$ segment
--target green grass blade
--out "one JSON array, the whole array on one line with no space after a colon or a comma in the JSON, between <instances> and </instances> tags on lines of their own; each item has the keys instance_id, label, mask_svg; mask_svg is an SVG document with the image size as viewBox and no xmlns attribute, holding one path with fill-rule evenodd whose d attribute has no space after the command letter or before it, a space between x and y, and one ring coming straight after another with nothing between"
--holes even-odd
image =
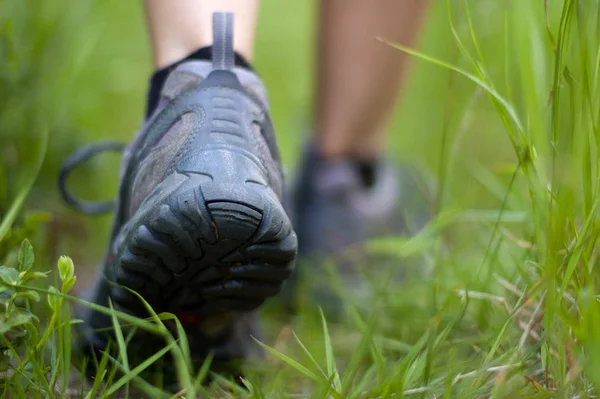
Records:
<instances>
[{"instance_id":1,"label":"green grass blade","mask_svg":"<svg viewBox=\"0 0 600 399\"><path fill-rule=\"evenodd\" d=\"M128 357L127 348L121 327L121 326L115 314L113 314L111 318L112 319L113 329L117 343L119 352L120 361L123 367L128 371L130 370ZM109 300L109 307L111 310L115 310L110 299Z\"/></svg>"},{"instance_id":2,"label":"green grass blade","mask_svg":"<svg viewBox=\"0 0 600 399\"><path fill-rule=\"evenodd\" d=\"M192 360L187 335L180 321L174 315L174 321L176 325L178 335L179 347L181 351L184 360L187 366L187 370L192 371Z\"/></svg>"},{"instance_id":3,"label":"green grass blade","mask_svg":"<svg viewBox=\"0 0 600 399\"><path fill-rule=\"evenodd\" d=\"M314 357L310 352L305 346L294 331L292 331L292 334L294 338L303 351L319 371L323 374L324 378L328 378L327 374L320 366Z\"/></svg>"},{"instance_id":4,"label":"green grass blade","mask_svg":"<svg viewBox=\"0 0 600 399\"><path fill-rule=\"evenodd\" d=\"M130 370L120 363L115 361L119 368L126 374L124 375L107 389L103 394L104 397L110 396L118 391L122 387L126 384L135 380L139 375L142 372L171 350L176 346L176 342L174 341L158 351L153 355L147 359L131 370Z\"/></svg>"},{"instance_id":5,"label":"green grass blade","mask_svg":"<svg viewBox=\"0 0 600 399\"><path fill-rule=\"evenodd\" d=\"M203 395L208 396L208 393L203 389L202 385L206 379L210 371L210 367L211 367L214 355L211 352L204 360L196 377L194 381L194 385Z\"/></svg>"},{"instance_id":6,"label":"green grass blade","mask_svg":"<svg viewBox=\"0 0 600 399\"><path fill-rule=\"evenodd\" d=\"M500 103L520 132L525 130L524 126L513 107L507 100L488 84L476 76L456 66L406 46L381 39L380 40L389 45L408 54L433 64L458 73L475 83L489 94Z\"/></svg>"},{"instance_id":7,"label":"green grass blade","mask_svg":"<svg viewBox=\"0 0 600 399\"><path fill-rule=\"evenodd\" d=\"M109 359L108 351L104 352L96 369L96 373L93 384L89 392L86 394L85 399L89 399L96 398L97 393L100 387L100 385L104 379L107 373L107 367Z\"/></svg>"},{"instance_id":8,"label":"green grass blade","mask_svg":"<svg viewBox=\"0 0 600 399\"><path fill-rule=\"evenodd\" d=\"M342 386L338 371L337 370L331 339L327 325L326 319L324 315L323 310L319 308L323 332L324 343L325 349L327 370L328 374L328 378L332 379L333 384L338 393L342 391Z\"/></svg>"},{"instance_id":9,"label":"green grass blade","mask_svg":"<svg viewBox=\"0 0 600 399\"><path fill-rule=\"evenodd\" d=\"M44 160L47 148L48 140L48 133L45 128L42 132L36 157L33 169L13 201L9 209L3 219L1 219L0 226L0 241L2 241L14 222L24 202L38 175Z\"/></svg>"},{"instance_id":10,"label":"green grass blade","mask_svg":"<svg viewBox=\"0 0 600 399\"><path fill-rule=\"evenodd\" d=\"M126 287L123 287L138 297L151 316L160 327L161 332L165 336L169 344L175 344L174 346L168 345L171 347L178 378L181 385L186 391L187 395L194 397L196 396L195 389L192 379L190 366L184 356L182 349L176 344L177 342L173 337L161 319L147 301L138 293ZM175 317L171 314L166 314L166 318Z\"/></svg>"},{"instance_id":11,"label":"green grass blade","mask_svg":"<svg viewBox=\"0 0 600 399\"><path fill-rule=\"evenodd\" d=\"M318 377L317 375L307 368L298 362L284 354L270 347L253 337L253 338L259 345L270 353L278 358L299 372L306 377L314 381L322 383L327 381L322 378Z\"/></svg>"},{"instance_id":12,"label":"green grass blade","mask_svg":"<svg viewBox=\"0 0 600 399\"><path fill-rule=\"evenodd\" d=\"M217 383L222 385L231 391L226 393L227 396L223 395L217 395L216 397L238 397L243 398L248 397L248 392L244 388L239 386L237 383L230 380L220 375L215 373L211 373L212 379Z\"/></svg>"}]
</instances>

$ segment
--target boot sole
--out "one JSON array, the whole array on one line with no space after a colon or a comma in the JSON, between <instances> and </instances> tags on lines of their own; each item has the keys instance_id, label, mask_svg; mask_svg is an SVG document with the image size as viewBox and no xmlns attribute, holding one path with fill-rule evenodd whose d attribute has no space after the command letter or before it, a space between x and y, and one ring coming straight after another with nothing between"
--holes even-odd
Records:
<instances>
[{"instance_id":1,"label":"boot sole","mask_svg":"<svg viewBox=\"0 0 600 399\"><path fill-rule=\"evenodd\" d=\"M250 311L261 305L265 299L279 293L284 282L293 271L297 250L297 238L279 200L270 188L249 180L242 186L230 184L217 184L202 174L174 173L159 185L150 195L127 224L117 238L115 255L107 271L108 279L118 284L110 286L110 297L119 305L129 310L138 310L144 307L139 298L121 285L137 292L157 311L186 312L202 315L214 314L224 310Z\"/></svg>"}]
</instances>

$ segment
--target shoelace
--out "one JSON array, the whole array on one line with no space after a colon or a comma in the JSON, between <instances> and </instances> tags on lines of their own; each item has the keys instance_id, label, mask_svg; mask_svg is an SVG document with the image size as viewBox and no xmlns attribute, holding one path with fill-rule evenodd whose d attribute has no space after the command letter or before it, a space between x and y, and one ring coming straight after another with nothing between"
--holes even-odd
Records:
<instances>
[{"instance_id":1,"label":"shoelace","mask_svg":"<svg viewBox=\"0 0 600 399\"><path fill-rule=\"evenodd\" d=\"M72 208L82 213L90 215L97 215L113 211L115 207L115 201L89 201L83 200L71 194L67 187L68 178L70 174L75 168L99 154L108 151L122 153L126 147L125 143L113 141L109 141L91 145L83 148L70 156L61 167L58 178L58 187L63 200Z\"/></svg>"}]
</instances>

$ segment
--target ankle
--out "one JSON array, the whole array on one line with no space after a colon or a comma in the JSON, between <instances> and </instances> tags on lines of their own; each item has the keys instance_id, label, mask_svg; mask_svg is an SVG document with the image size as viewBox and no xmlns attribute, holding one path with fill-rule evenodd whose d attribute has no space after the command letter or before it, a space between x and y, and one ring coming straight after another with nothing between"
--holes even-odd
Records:
<instances>
[{"instance_id":1,"label":"ankle","mask_svg":"<svg viewBox=\"0 0 600 399\"><path fill-rule=\"evenodd\" d=\"M347 162L355 168L358 177L365 188L370 188L376 183L378 166L380 157L379 152L375 151L370 152L362 151L350 151L341 146L324 146L318 143L315 149L317 154L318 158L325 162L331 162L342 161Z\"/></svg>"},{"instance_id":2,"label":"ankle","mask_svg":"<svg viewBox=\"0 0 600 399\"><path fill-rule=\"evenodd\" d=\"M351 153L348 147L342 143L329 140L317 140L316 145L316 151L319 155L319 158L325 161L333 161L342 159L346 159L351 157Z\"/></svg>"}]
</instances>

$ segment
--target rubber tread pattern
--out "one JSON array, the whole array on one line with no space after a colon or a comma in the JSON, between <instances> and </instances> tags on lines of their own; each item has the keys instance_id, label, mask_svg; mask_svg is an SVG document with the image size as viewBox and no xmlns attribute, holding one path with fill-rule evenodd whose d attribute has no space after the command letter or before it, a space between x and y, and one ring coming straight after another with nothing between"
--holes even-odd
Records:
<instances>
[{"instance_id":1,"label":"rubber tread pattern","mask_svg":"<svg viewBox=\"0 0 600 399\"><path fill-rule=\"evenodd\" d=\"M123 238L117 241L116 255L108 270L115 274L108 279L138 292L157 311L183 312L190 311L200 314L211 314L223 309L247 311L258 307L266 298L279 293L285 280L292 274L297 248L297 240L282 206L270 188L250 183L238 188L208 183L206 193L201 184L206 181L199 175L189 174L183 183L177 182L176 190L166 190L161 186L173 184L173 179L165 181L155 189L169 194L161 196L152 194L123 229ZM134 311L142 309L141 301L124 288L114 285L110 289L113 300L122 307Z\"/></svg>"}]
</instances>

